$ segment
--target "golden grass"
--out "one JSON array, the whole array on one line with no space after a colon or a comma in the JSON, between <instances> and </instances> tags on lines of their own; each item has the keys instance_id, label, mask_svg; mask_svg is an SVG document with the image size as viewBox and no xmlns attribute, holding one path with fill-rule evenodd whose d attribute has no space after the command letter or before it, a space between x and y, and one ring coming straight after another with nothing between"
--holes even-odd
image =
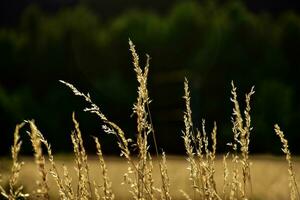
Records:
<instances>
[{"instance_id":1,"label":"golden grass","mask_svg":"<svg viewBox=\"0 0 300 200\"><path fill-rule=\"evenodd\" d=\"M24 123L23 123L16 125L16 126L14 134L14 139L13 144L11 148L11 152L12 162L11 171L9 175L8 182L8 190L6 190L1 186L0 185L1 194L7 199L11 200L21 198L25 198L29 196L29 194L23 193L23 187L22 185L18 185L19 177L21 169L24 164L24 162L20 162L19 159L19 153L21 149L22 142L20 139L19 131L24 125Z\"/></svg>"},{"instance_id":2,"label":"golden grass","mask_svg":"<svg viewBox=\"0 0 300 200\"><path fill-rule=\"evenodd\" d=\"M288 163L289 184L290 192L290 196L291 200L295 200L296 199L300 196L299 193L297 184L295 176L294 168L292 160L291 154L288 147L288 142L285 138L283 133L280 129L280 128L276 123L274 127L276 133L279 137L283 146L282 150L285 154L286 156L286 160Z\"/></svg>"},{"instance_id":3,"label":"golden grass","mask_svg":"<svg viewBox=\"0 0 300 200\"><path fill-rule=\"evenodd\" d=\"M289 200L290 191L288 185L289 184L286 164L284 158L272 156L263 155L261 156L252 156L251 174L253 183L253 199ZM190 186L188 164L185 157L181 156L168 156L168 168L170 184L170 193L173 199L178 200L184 199L180 190L185 190L188 194L192 194L192 189ZM108 175L112 183L112 190L116 194L115 199L131 199L131 195L125 186L122 185L123 179L123 175L127 170L127 164L123 159L116 157L105 157L106 165L108 169ZM35 189L35 180L38 179L38 174L33 159L27 157L22 159L25 163L20 174L20 181L24 186L26 191L31 191ZM77 174L73 167L75 163L74 162L71 155L65 155L63 156L57 156L57 164L59 166L59 172L63 172L62 165L66 165L73 180L77 180ZM215 174L217 187L218 191L222 191L223 179L223 171L222 156L217 156L215 163L216 172ZM95 156L89 158L90 172L91 177L100 177L99 162ZM50 195L51 199L59 199L59 197L55 182L51 177L48 182L50 189ZM153 159L154 170L154 180L160 181L160 176L156 158ZM300 158L295 158L295 173L300 174ZM5 170L5 171L2 170L4 180L8 178L9 171ZM2 161L2 165L6 164L10 164L10 160ZM50 164L48 163L46 168L50 169Z\"/></svg>"},{"instance_id":4,"label":"golden grass","mask_svg":"<svg viewBox=\"0 0 300 200\"><path fill-rule=\"evenodd\" d=\"M251 165L249 154L249 148L251 129L250 102L254 91L253 87L245 97L245 110L241 110L237 97L237 89L232 81L232 100L233 104L232 127L233 141L228 144L230 151L221 158L216 156L217 144L217 126L215 122L210 135L206 131L204 119L200 130L193 126L189 86L186 78L184 82L184 90L185 110L183 115L184 127L182 132L183 142L186 152L186 161L181 157L172 157L167 160L165 153L158 151L155 134L150 111L150 100L147 85L149 70L149 56L147 55L146 67L142 68L134 45L129 39L129 45L133 60L133 65L138 84L136 102L133 106L133 113L136 117L136 133L134 139L128 138L123 130L115 123L107 118L101 110L93 101L90 95L81 92L73 85L64 81L59 81L70 88L75 95L83 98L89 106L83 110L97 115L103 124L103 131L116 137L118 146L120 150L120 157L124 158L123 163L120 158L114 159L108 158L108 163L104 158L101 148L101 138L94 137L98 161L93 157L89 159L85 150L83 137L74 113L72 117L74 128L70 136L73 146L74 159L69 161L55 160L52 151L51 146L38 129L33 120L26 121L16 127L13 144L11 148L12 165L9 172L4 172L5 176L1 177L2 183L7 182L7 188L3 184L0 188L1 194L4 198L11 200L20 199L42 199L46 200L56 198L64 200L82 200L99 199L107 200L120 199L153 200L159 199L166 200L176 199L223 200L245 200L258 198L267 199L289 199L293 200L300 199L295 175L296 169L292 161L291 154L288 147L288 142L277 124L274 129L283 145L282 150L286 156L288 174L282 173L282 162L257 159L255 164ZM26 122L31 127L28 132L34 152L34 160L26 159L27 165L18 158L22 142L18 132ZM156 152L153 158L149 151L149 139L153 139ZM286 182L280 182L280 185L274 185L275 179L286 176ZM272 181L268 182L266 176L268 172L274 173L276 177L270 175ZM284 185L289 185L289 191L285 191ZM47 151L43 153L43 145ZM20 175L23 181L20 185ZM124 184L128 187L119 187Z\"/></svg>"}]
</instances>

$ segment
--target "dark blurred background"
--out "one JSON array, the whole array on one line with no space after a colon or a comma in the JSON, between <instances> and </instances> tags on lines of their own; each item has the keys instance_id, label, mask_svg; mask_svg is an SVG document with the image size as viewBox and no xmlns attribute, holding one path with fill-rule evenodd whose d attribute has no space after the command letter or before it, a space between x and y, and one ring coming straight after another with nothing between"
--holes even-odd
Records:
<instances>
[{"instance_id":1,"label":"dark blurred background","mask_svg":"<svg viewBox=\"0 0 300 200\"><path fill-rule=\"evenodd\" d=\"M208 133L212 128L214 120L218 125L218 147L220 152L227 151L226 143L232 141L231 124L232 103L230 101L231 79L237 84L240 102L244 102L244 95L254 84L256 89L252 104L253 131L251 137L251 153L280 153L280 144L273 130L273 123L279 123L289 139L292 152L300 154L300 148L296 148L300 137L298 124L300 120L300 26L299 5L298 1L270 0L210 0L194 1L166 0L162 1L128 0L1 0L0 7L0 138L1 154L8 154L15 124L25 119L35 119L40 129L52 145L55 152L64 152L72 150L69 136L72 129L71 114L74 110L81 124L88 150L93 151L93 145L90 135L96 135L101 137L105 154L119 153L114 136L104 134L101 129L101 122L94 116L82 111L86 104L79 98L74 96L68 89L57 81L61 79L71 82L84 92L89 92L108 118L119 124L130 137L134 137L135 127L135 117L131 117L133 104L137 95L136 89L137 85L128 47L128 37L133 40L140 55L141 62L145 64L145 54L149 53L151 57L149 84L150 94L152 100L151 107L159 148L163 148L168 154L184 153L181 131L184 127L182 120L184 107L183 94L183 81L186 76L190 81L192 96L193 117L196 125L201 124L201 119L206 118ZM31 153L31 148L28 139L24 140L24 153ZM24 138L28 136L23 132Z\"/></svg>"}]
</instances>

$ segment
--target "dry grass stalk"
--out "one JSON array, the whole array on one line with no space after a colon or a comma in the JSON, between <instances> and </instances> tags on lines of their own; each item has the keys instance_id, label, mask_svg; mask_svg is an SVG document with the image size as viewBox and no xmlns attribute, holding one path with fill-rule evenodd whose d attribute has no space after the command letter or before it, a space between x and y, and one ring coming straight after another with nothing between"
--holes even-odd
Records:
<instances>
[{"instance_id":1,"label":"dry grass stalk","mask_svg":"<svg viewBox=\"0 0 300 200\"><path fill-rule=\"evenodd\" d=\"M79 124L76 119L74 114L73 112L72 117L72 118L75 128L71 135L71 139L73 144L73 149L75 156L75 160L76 166L77 164L76 170L78 174L77 198L84 200L91 199L92 191L90 180L88 163L87 158L88 160L87 155L85 149L83 145L83 141L81 132L79 128Z\"/></svg>"},{"instance_id":2,"label":"dry grass stalk","mask_svg":"<svg viewBox=\"0 0 300 200\"><path fill-rule=\"evenodd\" d=\"M69 174L69 172L67 166L63 165L63 182L65 187L65 191L68 197L71 197L71 199L75 199L75 197L72 185L72 179Z\"/></svg>"},{"instance_id":3,"label":"dry grass stalk","mask_svg":"<svg viewBox=\"0 0 300 200\"><path fill-rule=\"evenodd\" d=\"M185 99L185 105L186 109L184 115L184 119L185 129L183 133L184 144L188 158L187 159L189 163L190 178L194 191L194 198L198 197L201 199L221 199L216 190L216 186L214 178L215 169L214 165L214 161L216 152L216 134L217 130L216 123L214 123L214 127L211 135L212 145L212 150L209 150L209 139L205 130L205 122L203 119L202 126L202 133L198 129L196 137L194 135L192 117L192 112L190 106L190 93L187 79L185 79L184 86L184 90L185 94L183 98Z\"/></svg>"},{"instance_id":4,"label":"dry grass stalk","mask_svg":"<svg viewBox=\"0 0 300 200\"><path fill-rule=\"evenodd\" d=\"M95 142L97 151L97 153L99 161L100 168L103 180L103 184L102 188L103 194L103 199L106 200L112 200L114 199L114 195L112 191L112 184L108 176L108 172L103 156L101 148L101 145L98 138L96 137L94 137ZM95 186L95 194L99 194L98 195L97 199L100 198L99 191L97 190L97 186Z\"/></svg>"},{"instance_id":5,"label":"dry grass stalk","mask_svg":"<svg viewBox=\"0 0 300 200\"><path fill-rule=\"evenodd\" d=\"M290 150L289 149L288 143L287 139L285 139L283 131L281 131L280 127L276 124L275 123L274 129L276 133L280 139L281 142L283 147L282 146L282 150L286 156L286 160L288 163L289 184L290 192L290 199L293 200L300 199L300 196L296 180L293 164Z\"/></svg>"},{"instance_id":6,"label":"dry grass stalk","mask_svg":"<svg viewBox=\"0 0 300 200\"><path fill-rule=\"evenodd\" d=\"M227 195L228 191L227 190L230 185L228 178L229 174L229 168L228 170L227 160L229 153L228 153L224 156L223 157L223 169L224 167L223 174L223 188L222 190L223 194L223 198L221 199L225 200L227 199Z\"/></svg>"},{"instance_id":7,"label":"dry grass stalk","mask_svg":"<svg viewBox=\"0 0 300 200\"><path fill-rule=\"evenodd\" d=\"M121 151L120 155L126 157L126 160L127 158L131 164L132 161L130 156L129 143L133 140L125 138L125 134L123 131L118 125L111 121L107 119L105 115L101 112L100 108L93 102L88 92L87 94L82 93L73 85L64 81L60 80L60 82L70 88L75 95L84 98L84 100L91 106L84 109L85 112L89 112L97 115L105 124L104 126L103 124L103 129L106 133L115 135L117 137L118 141L118 145Z\"/></svg>"},{"instance_id":8,"label":"dry grass stalk","mask_svg":"<svg viewBox=\"0 0 300 200\"><path fill-rule=\"evenodd\" d=\"M136 73L137 80L139 84L138 87L138 95L137 100L133 107L133 112L137 117L137 126L136 145L138 152L138 159L137 168L139 172L137 175L137 184L138 188L137 199L145 199L147 194L145 190L147 188L151 190L149 195L150 199L154 199L153 188L152 169L152 163L148 161L152 158L148 152L148 136L152 131L152 125L149 120L149 114L147 111L147 106L151 103L148 95L147 82L149 70L149 56L147 56L147 61L144 70L140 67L138 54L136 52L135 47L131 40L129 40L129 44L131 53L132 53L134 70Z\"/></svg>"},{"instance_id":9,"label":"dry grass stalk","mask_svg":"<svg viewBox=\"0 0 300 200\"><path fill-rule=\"evenodd\" d=\"M235 153L233 160L235 162L233 171L235 172L234 179L237 178L238 169L236 169L238 161L242 163L242 176L243 184L241 192L241 199L248 199L252 192L252 188L250 170L249 151L250 135L251 129L252 131L251 122L250 112L251 108L250 105L251 97L255 92L253 86L250 91L245 97L246 107L244 111L244 119L241 113L236 91L237 89L232 80L232 92L231 90L232 96L231 100L234 104L233 113L233 119L232 117L233 126L234 140L233 149ZM239 150L241 152L242 158L240 159L238 155L238 146L240 147ZM237 185L235 184L234 188L237 189Z\"/></svg>"},{"instance_id":10,"label":"dry grass stalk","mask_svg":"<svg viewBox=\"0 0 300 200\"><path fill-rule=\"evenodd\" d=\"M147 138L153 129L152 130L152 125L149 121L149 115L147 111L150 101L148 95L147 85L147 81L149 62L149 56L144 71L140 67L139 62L139 58L135 50L133 43L129 40L130 50L132 53L133 59L134 69L137 75L137 79L139 83L137 103L134 104L133 111L137 116L137 140L134 145L138 150L138 161L136 164L131 157L131 152L129 148L129 144L133 140L125 138L125 134L123 131L118 125L111 121L107 119L98 106L94 104L89 94L82 93L76 88L71 84L64 81L59 81L71 89L75 95L83 97L85 101L89 103L91 107L83 109L85 111L94 113L100 117L100 118L106 125L103 126L103 129L106 133L115 135L118 140L118 145L121 151L121 156L124 156L127 160L129 164L128 171L124 176L124 180L131 187L131 191L134 199L154 199L153 188L152 171L151 164L147 161L152 158L148 152L148 145Z\"/></svg>"},{"instance_id":11,"label":"dry grass stalk","mask_svg":"<svg viewBox=\"0 0 300 200\"><path fill-rule=\"evenodd\" d=\"M48 173L46 169L45 157L44 157L41 144L41 140L40 136L39 131L36 126L34 120L26 121L28 122L30 126L31 132L28 132L28 133L30 137L34 152L35 163L36 163L40 180L36 182L38 187L35 193L37 196L37 198L46 200L49 199L49 187L47 181L47 173Z\"/></svg>"},{"instance_id":12,"label":"dry grass stalk","mask_svg":"<svg viewBox=\"0 0 300 200\"><path fill-rule=\"evenodd\" d=\"M232 146L233 151L232 156L232 160L233 166L231 172L232 179L230 183L229 184L230 188L229 195L229 199L232 200L236 200L242 198L239 196L244 196L240 194L244 193L243 192L242 189L242 185L240 180L239 179L239 167L240 161L238 149L240 133L237 130L237 123L232 119L233 124L232 131L234 136L234 140L233 144L228 144Z\"/></svg>"},{"instance_id":13,"label":"dry grass stalk","mask_svg":"<svg viewBox=\"0 0 300 200\"><path fill-rule=\"evenodd\" d=\"M103 125L103 129L106 133L115 135L117 137L118 141L118 145L121 151L120 155L126 157L126 160L127 158L131 164L132 161L130 156L129 143L133 140L125 138L125 134L123 131L118 125L111 121L102 113L100 109L92 100L89 94L90 93L85 94L81 92L73 85L64 81L60 80L60 82L69 87L76 96L80 96L91 106L84 109L85 112L89 112L97 115L106 125Z\"/></svg>"},{"instance_id":14,"label":"dry grass stalk","mask_svg":"<svg viewBox=\"0 0 300 200\"><path fill-rule=\"evenodd\" d=\"M161 194L161 199L164 200L171 200L170 187L169 174L168 176L167 164L165 152L162 152L162 159L160 163L160 169L162 177L162 181Z\"/></svg>"},{"instance_id":15,"label":"dry grass stalk","mask_svg":"<svg viewBox=\"0 0 300 200\"><path fill-rule=\"evenodd\" d=\"M190 106L190 93L187 79L185 79L184 86L184 90L185 94L184 96L186 109L184 115L184 119L185 129L186 130L182 131L183 135L184 144L187 156L187 161L189 162L190 180L192 181L192 185L194 189L194 194L197 188L198 188L197 183L198 182L196 178L197 176L197 169L196 162L194 156L195 155L194 150L192 143L195 140L193 135L193 131L192 112ZM200 143L203 140L199 140ZM200 152L201 150L203 148L200 148ZM183 195L186 196L188 195Z\"/></svg>"},{"instance_id":16,"label":"dry grass stalk","mask_svg":"<svg viewBox=\"0 0 300 200\"><path fill-rule=\"evenodd\" d=\"M0 187L1 193L3 197L9 200L14 200L20 198L25 198L29 197L29 194L23 193L23 186L18 186L18 181L20 174L21 169L24 164L24 162L19 162L19 153L21 149L22 141L21 142L19 131L24 126L24 122L20 124L16 125L14 133L14 139L13 144L11 148L12 164L11 171L9 179L9 191L6 191L1 185Z\"/></svg>"},{"instance_id":17,"label":"dry grass stalk","mask_svg":"<svg viewBox=\"0 0 300 200\"><path fill-rule=\"evenodd\" d=\"M58 172L57 166L54 160L54 157L52 151L51 146L48 142L43 136L39 130L37 133L39 136L40 140L45 146L47 150L48 158L49 161L51 166L50 173L54 179L58 188L59 196L61 200L70 199L75 199L75 196L68 191L68 187L65 184L65 182L63 178L61 178ZM65 173L67 173L66 170L67 170L65 167Z\"/></svg>"},{"instance_id":18,"label":"dry grass stalk","mask_svg":"<svg viewBox=\"0 0 300 200\"><path fill-rule=\"evenodd\" d=\"M85 101L89 103L91 107L83 109L85 110L83 111L89 112L95 114L106 124L102 126L102 127L104 131L108 134L112 134L116 136L118 140L118 147L119 147L121 151L120 156L124 156L127 160L129 164L128 170L126 174L124 174L124 182L125 182L131 187L131 191L130 192L134 197L136 199L138 195L138 188L137 190L138 184L134 182L136 182L136 179L132 180L131 175L137 173L139 174L140 172L135 163L131 157L131 152L129 148L129 144L132 142L131 138L127 139L123 130L116 124L108 119L101 111L99 107L95 104L93 102L89 94L85 94L80 92L76 87L69 83L63 81L59 81L69 87L73 92L75 95L83 97ZM146 187L147 194L150 194L150 189Z\"/></svg>"}]
</instances>

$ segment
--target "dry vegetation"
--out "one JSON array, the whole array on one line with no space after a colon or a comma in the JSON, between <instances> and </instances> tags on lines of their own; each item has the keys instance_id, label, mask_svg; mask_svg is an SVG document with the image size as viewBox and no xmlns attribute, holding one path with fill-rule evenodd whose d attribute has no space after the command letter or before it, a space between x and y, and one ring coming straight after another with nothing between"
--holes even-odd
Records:
<instances>
[{"instance_id":1,"label":"dry vegetation","mask_svg":"<svg viewBox=\"0 0 300 200\"><path fill-rule=\"evenodd\" d=\"M85 200L92 199L102 200L124 199L149 200L158 199L167 200L176 199L227 200L266 198L276 199L274 196L266 195L269 185L262 189L261 185L266 184L266 180L258 178L260 173L266 173L271 170L282 176L284 172L277 170L281 163L269 170L267 161L259 160L252 166L249 157L249 148L251 128L250 103L251 98L254 93L254 87L245 96L245 109L241 111L237 97L237 89L232 81L232 96L233 108L232 123L233 141L229 145L231 150L222 158L216 158L217 140L216 141L217 127L216 122L211 133L207 133L204 119L200 130L193 126L189 87L187 79L184 83L184 91L185 109L183 117L185 126L182 132L182 136L187 156L186 162L177 158L167 159L164 152L159 153L156 143L156 139L149 107L150 101L147 85L147 81L149 70L149 55L144 69L140 67L138 55L132 42L128 41L133 59L133 65L137 76L138 86L138 96L133 108L137 123L136 137L132 139L127 137L124 131L115 123L106 117L99 107L95 104L89 94L84 94L71 84L64 81L60 81L70 88L74 94L83 98L89 105L84 111L94 114L104 123L103 131L114 136L120 149L120 155L126 161L121 163L120 159L114 159L105 162L101 149L101 138L94 137L98 160L88 159L79 125L74 113L72 117L74 125L74 130L71 135L71 140L73 144L74 161L63 162L55 160L50 145L38 129L33 120L26 121L16 127L13 144L11 148L12 165L10 169L10 173L6 172L2 178L4 184L0 187L2 196L6 199L48 199L52 198ZM289 189L289 199L294 200L300 197L295 176L295 169L288 146L288 143L278 125L275 125L274 129L282 143L282 149L286 156L288 177L288 185L284 182L277 189L284 190L284 185ZM24 162L18 160L22 142L19 133L24 124L29 124L30 128L28 132L34 153L34 161L27 159L29 164L24 167ZM153 158L149 151L148 139L153 139L156 152ZM19 184L20 175L28 181L35 181L37 184ZM32 166L35 162L36 168L36 173L32 173ZM173 177L168 174L175 174L180 176ZM24 190L23 185L29 188ZM123 187L118 187L121 182ZM279 199L284 199L283 195Z\"/></svg>"}]
</instances>

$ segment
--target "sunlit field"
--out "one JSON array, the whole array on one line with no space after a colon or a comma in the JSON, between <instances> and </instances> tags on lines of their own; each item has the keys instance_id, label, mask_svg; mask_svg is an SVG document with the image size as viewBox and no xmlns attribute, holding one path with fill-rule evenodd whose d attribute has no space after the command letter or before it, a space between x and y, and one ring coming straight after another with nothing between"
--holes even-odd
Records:
<instances>
[{"instance_id":1,"label":"sunlit field","mask_svg":"<svg viewBox=\"0 0 300 200\"><path fill-rule=\"evenodd\" d=\"M267 156L253 156L251 159L251 176L253 184L253 199L263 199L282 200L289 199L288 175L286 163L283 157ZM188 162L186 161L184 157L172 156L168 156L167 160L170 182L170 189L173 199L179 200L184 198L180 190L184 190L193 198L193 194L189 178ZM123 175L127 170L127 164L126 160L116 157L104 157L108 168L108 174L112 182L112 190L116 195L116 199L131 199L131 195L128 191L128 186L123 184ZM35 189L35 181L37 178L37 171L33 160L29 158L22 158L26 163L21 173L20 181L25 187L26 191L31 191ZM72 179L76 181L78 179L75 171L73 167L74 163L71 155L69 156L56 156L59 167L61 170L64 163L69 168ZM219 155L216 161L216 173L215 177L219 191L222 189L223 181L223 167L222 160ZM99 169L98 162L96 157L89 158L91 174L92 177L99 177L99 181L101 178L101 173ZM56 184L51 177L49 177L50 191L51 199L58 199L58 192ZM4 171L3 180L7 179L7 174L10 169L4 166L9 166L10 162L6 159L1 158L1 171ZM160 175L157 161L155 158L154 167L154 180L160 183ZM297 174L300 174L300 160L295 157L295 170Z\"/></svg>"}]
</instances>

